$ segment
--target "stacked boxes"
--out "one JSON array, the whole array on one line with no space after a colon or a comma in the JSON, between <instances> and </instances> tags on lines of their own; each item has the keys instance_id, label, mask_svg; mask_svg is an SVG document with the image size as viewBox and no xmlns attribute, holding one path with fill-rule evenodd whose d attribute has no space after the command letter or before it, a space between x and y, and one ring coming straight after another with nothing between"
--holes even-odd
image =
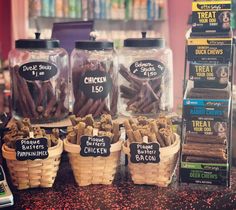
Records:
<instances>
[{"instance_id":1,"label":"stacked boxes","mask_svg":"<svg viewBox=\"0 0 236 210\"><path fill-rule=\"evenodd\" d=\"M230 170L231 110L232 72L233 39L230 32L230 15L231 1L194 1L192 5L193 13L193 24L191 36L187 41L187 64L186 75L188 75L183 102L183 125L182 138L183 142L182 147L180 169L180 181L183 183L191 183L229 186ZM221 25L224 20L226 25ZM222 14L225 16L222 21Z\"/></svg>"}]
</instances>

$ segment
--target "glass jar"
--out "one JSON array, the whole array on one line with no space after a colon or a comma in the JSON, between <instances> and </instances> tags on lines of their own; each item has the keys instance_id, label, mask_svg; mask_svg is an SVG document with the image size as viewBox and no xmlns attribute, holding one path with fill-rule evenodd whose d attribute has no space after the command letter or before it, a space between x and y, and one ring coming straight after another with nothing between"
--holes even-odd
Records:
<instances>
[{"instance_id":1,"label":"glass jar","mask_svg":"<svg viewBox=\"0 0 236 210\"><path fill-rule=\"evenodd\" d=\"M20 39L15 42L15 48L9 54L10 71L11 77L12 106L13 116L18 119L27 117L34 123L41 123L54 122L62 119L68 116L69 112L69 60L67 52L59 46L59 40L47 40L39 38L40 34L36 32L36 39Z\"/></svg>"},{"instance_id":2,"label":"glass jar","mask_svg":"<svg viewBox=\"0 0 236 210\"><path fill-rule=\"evenodd\" d=\"M73 113L79 117L83 117L88 114L92 114L92 116L96 118L101 116L101 114L108 113L114 117L117 112L118 89L117 82L117 61L112 42L102 41L89 40L87 41L77 41L75 44L75 48L72 52L71 57L72 79L73 91L74 98L73 107Z\"/></svg>"},{"instance_id":3,"label":"glass jar","mask_svg":"<svg viewBox=\"0 0 236 210\"><path fill-rule=\"evenodd\" d=\"M164 39L158 38L153 39L149 38L146 38L146 33L143 33L143 38L127 39L124 42L124 48L120 50L119 55L119 106L119 114L125 116L140 115L155 116L162 112L169 112L173 107L173 92L172 51L168 48L165 47Z\"/></svg>"}]
</instances>

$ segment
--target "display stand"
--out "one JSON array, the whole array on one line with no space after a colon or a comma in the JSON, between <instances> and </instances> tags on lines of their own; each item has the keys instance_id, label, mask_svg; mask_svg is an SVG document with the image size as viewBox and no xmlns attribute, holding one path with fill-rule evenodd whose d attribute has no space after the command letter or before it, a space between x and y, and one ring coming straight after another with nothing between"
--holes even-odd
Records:
<instances>
[{"instance_id":1,"label":"display stand","mask_svg":"<svg viewBox=\"0 0 236 210\"><path fill-rule=\"evenodd\" d=\"M223 27L220 21L221 13L230 14L231 5L230 1L225 2L223 6L216 2L205 1L200 3L195 1L192 5L193 13L193 23L192 32L187 40L185 59L183 101L181 158L180 161L180 182L185 183L230 186L231 147L232 131L232 102L233 80L233 69L234 47L232 31ZM202 13L207 14L203 19ZM214 20L212 14L214 14Z\"/></svg>"}]
</instances>

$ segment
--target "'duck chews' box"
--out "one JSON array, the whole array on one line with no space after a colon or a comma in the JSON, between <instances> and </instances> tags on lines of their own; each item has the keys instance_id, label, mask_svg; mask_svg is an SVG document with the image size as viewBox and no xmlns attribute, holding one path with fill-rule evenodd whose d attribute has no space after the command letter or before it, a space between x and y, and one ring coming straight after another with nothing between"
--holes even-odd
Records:
<instances>
[{"instance_id":1,"label":"'duck chews' box","mask_svg":"<svg viewBox=\"0 0 236 210\"><path fill-rule=\"evenodd\" d=\"M188 48L187 46L188 52L189 74L189 80L194 81L194 87L209 88L220 88L218 89L226 88L230 79L232 66L231 61L232 50L233 42L232 38L190 38L187 40Z\"/></svg>"},{"instance_id":2,"label":"'duck chews' box","mask_svg":"<svg viewBox=\"0 0 236 210\"><path fill-rule=\"evenodd\" d=\"M231 5L231 1L227 1L227 0L223 1L219 1L215 0L217 1L194 1L192 4L192 31L193 33L198 32L211 32L215 33L229 32L230 30L231 18L230 20Z\"/></svg>"}]
</instances>

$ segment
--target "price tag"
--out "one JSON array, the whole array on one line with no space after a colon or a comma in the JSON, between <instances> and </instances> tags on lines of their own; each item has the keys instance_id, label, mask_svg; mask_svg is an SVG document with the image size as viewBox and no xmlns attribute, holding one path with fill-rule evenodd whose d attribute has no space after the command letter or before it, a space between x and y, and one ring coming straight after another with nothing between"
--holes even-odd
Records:
<instances>
[{"instance_id":1,"label":"price tag","mask_svg":"<svg viewBox=\"0 0 236 210\"><path fill-rule=\"evenodd\" d=\"M110 146L111 148L110 142L110 138L106 136L98 137L100 136L82 136L81 139L81 145L80 143L81 148L80 155L86 157L96 157L100 156L102 157L106 157L110 155Z\"/></svg>"},{"instance_id":2,"label":"price tag","mask_svg":"<svg viewBox=\"0 0 236 210\"><path fill-rule=\"evenodd\" d=\"M30 138L28 139L21 139L16 141L16 150L15 148L16 154L16 159L20 161L29 160L42 159L46 159L48 156L48 152L47 139L45 138Z\"/></svg>"},{"instance_id":3,"label":"price tag","mask_svg":"<svg viewBox=\"0 0 236 210\"><path fill-rule=\"evenodd\" d=\"M130 159L132 163L146 163L144 164L151 163L159 163L160 161L160 157L159 144L157 143L151 143L149 144L145 143L139 144L141 143L131 143L130 146L130 155L131 155Z\"/></svg>"}]
</instances>

